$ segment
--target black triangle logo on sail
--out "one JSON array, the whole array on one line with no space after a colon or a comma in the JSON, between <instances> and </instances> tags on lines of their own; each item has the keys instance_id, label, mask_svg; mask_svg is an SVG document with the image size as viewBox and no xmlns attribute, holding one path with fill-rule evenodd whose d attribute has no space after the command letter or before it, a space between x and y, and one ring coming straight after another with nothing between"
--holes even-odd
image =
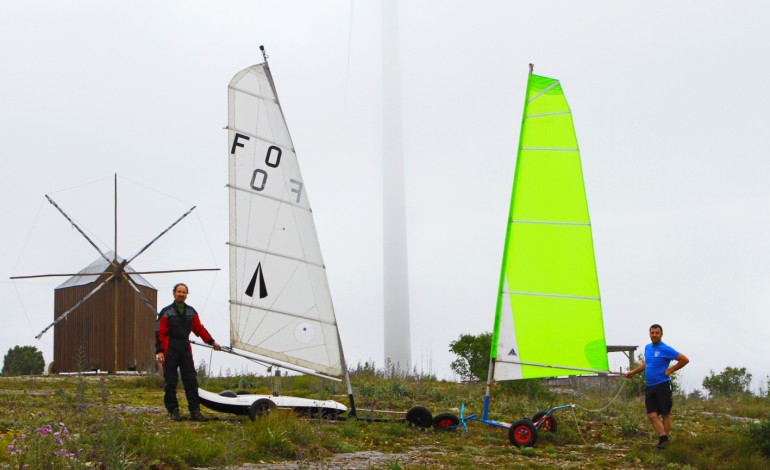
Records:
<instances>
[{"instance_id":1,"label":"black triangle logo on sail","mask_svg":"<svg viewBox=\"0 0 770 470\"><path fill-rule=\"evenodd\" d=\"M258 279L259 282L259 299L264 298L268 295L260 262L258 265L246 289L245 294L250 297L254 297L254 292L256 285Z\"/></svg>"}]
</instances>

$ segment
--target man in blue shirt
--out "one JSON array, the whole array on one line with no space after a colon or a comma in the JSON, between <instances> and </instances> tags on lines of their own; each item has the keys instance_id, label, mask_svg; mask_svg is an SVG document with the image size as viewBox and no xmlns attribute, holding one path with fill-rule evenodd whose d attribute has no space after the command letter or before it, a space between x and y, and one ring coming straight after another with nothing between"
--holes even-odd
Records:
<instances>
[{"instance_id":1,"label":"man in blue shirt","mask_svg":"<svg viewBox=\"0 0 770 470\"><path fill-rule=\"evenodd\" d=\"M653 324L649 330L651 344L646 345L644 353L644 361L638 366L625 374L626 379L632 377L641 371L645 371L646 386L645 399L647 416L659 436L658 449L664 449L668 444L671 425L672 392L670 375L685 366L689 361L687 357L661 341L663 333L662 327L658 324ZM672 359L677 361L673 366L669 366Z\"/></svg>"}]
</instances>

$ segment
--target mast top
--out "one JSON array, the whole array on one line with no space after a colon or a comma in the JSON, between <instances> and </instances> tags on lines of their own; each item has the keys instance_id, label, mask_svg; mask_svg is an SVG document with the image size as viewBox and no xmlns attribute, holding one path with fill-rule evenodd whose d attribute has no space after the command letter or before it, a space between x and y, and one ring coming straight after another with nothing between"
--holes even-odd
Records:
<instances>
[{"instance_id":1,"label":"mast top","mask_svg":"<svg viewBox=\"0 0 770 470\"><path fill-rule=\"evenodd\" d=\"M266 53L264 45L260 45L259 48L262 53L265 65L266 63L267 65L267 60L269 56Z\"/></svg>"},{"instance_id":2,"label":"mast top","mask_svg":"<svg viewBox=\"0 0 770 470\"><path fill-rule=\"evenodd\" d=\"M533 74L534 66L533 62L532 64L531 62L529 65L529 74Z\"/></svg>"}]
</instances>

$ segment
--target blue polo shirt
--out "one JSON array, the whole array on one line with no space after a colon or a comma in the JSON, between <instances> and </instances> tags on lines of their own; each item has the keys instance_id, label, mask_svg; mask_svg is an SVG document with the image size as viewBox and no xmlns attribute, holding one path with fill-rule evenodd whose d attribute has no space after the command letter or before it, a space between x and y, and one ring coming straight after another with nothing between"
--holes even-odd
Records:
<instances>
[{"instance_id":1,"label":"blue polo shirt","mask_svg":"<svg viewBox=\"0 0 770 470\"><path fill-rule=\"evenodd\" d=\"M657 345L651 343L645 346L644 357L646 364L645 372L646 386L653 386L665 382L670 381L670 377L665 376L665 371L669 366L671 361L675 359L680 353L661 341Z\"/></svg>"}]
</instances>

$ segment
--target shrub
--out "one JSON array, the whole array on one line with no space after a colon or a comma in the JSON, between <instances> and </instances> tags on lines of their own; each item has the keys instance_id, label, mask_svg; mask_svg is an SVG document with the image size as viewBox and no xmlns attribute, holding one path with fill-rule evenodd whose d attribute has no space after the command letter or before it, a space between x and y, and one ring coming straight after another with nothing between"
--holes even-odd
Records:
<instances>
[{"instance_id":1,"label":"shrub","mask_svg":"<svg viewBox=\"0 0 770 470\"><path fill-rule=\"evenodd\" d=\"M42 352L38 351L36 347L32 346L17 346L10 348L4 358L4 364L2 370L2 374L8 376L31 375L42 374L45 364Z\"/></svg>"},{"instance_id":2,"label":"shrub","mask_svg":"<svg viewBox=\"0 0 770 470\"><path fill-rule=\"evenodd\" d=\"M770 419L764 419L757 423L753 423L749 425L748 435L757 446L762 454L767 457L770 457Z\"/></svg>"}]
</instances>

